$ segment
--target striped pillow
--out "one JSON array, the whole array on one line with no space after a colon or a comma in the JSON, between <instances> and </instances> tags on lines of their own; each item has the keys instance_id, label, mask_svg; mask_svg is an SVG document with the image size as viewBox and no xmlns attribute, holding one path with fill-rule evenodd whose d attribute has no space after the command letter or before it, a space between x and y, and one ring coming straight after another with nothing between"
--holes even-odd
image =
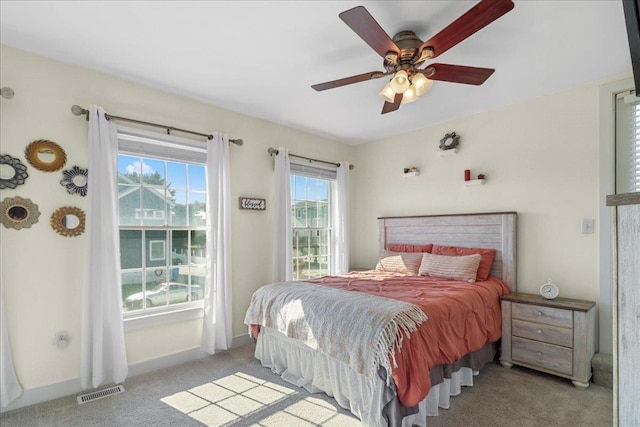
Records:
<instances>
[{"instance_id":1,"label":"striped pillow","mask_svg":"<svg viewBox=\"0 0 640 427\"><path fill-rule=\"evenodd\" d=\"M467 255L480 254L482 258L481 259L477 275L477 280L482 281L486 281L489 277L493 261L496 254L496 249L480 248L473 248L450 246L433 245L432 250L427 252L440 255L455 256L463 256Z\"/></svg>"},{"instance_id":2,"label":"striped pillow","mask_svg":"<svg viewBox=\"0 0 640 427\"><path fill-rule=\"evenodd\" d=\"M425 253L422 256L422 261L419 270L419 274L432 277L459 280L466 281L472 283L476 281L477 273L481 258L480 254L469 255L465 256L448 256Z\"/></svg>"},{"instance_id":3,"label":"striped pillow","mask_svg":"<svg viewBox=\"0 0 640 427\"><path fill-rule=\"evenodd\" d=\"M376 267L376 271L394 272L412 275L417 275L422 259L423 253L408 253L383 250L378 260Z\"/></svg>"}]
</instances>

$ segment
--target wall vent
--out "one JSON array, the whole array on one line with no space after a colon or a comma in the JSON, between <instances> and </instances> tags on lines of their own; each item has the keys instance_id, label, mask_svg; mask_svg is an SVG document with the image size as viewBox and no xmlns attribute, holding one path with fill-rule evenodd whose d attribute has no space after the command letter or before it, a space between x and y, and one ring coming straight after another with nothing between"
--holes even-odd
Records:
<instances>
[{"instance_id":1,"label":"wall vent","mask_svg":"<svg viewBox=\"0 0 640 427\"><path fill-rule=\"evenodd\" d=\"M120 385L119 385L105 389L93 392L78 396L77 397L78 404L81 404L100 399L106 397L112 396L112 395L125 392L124 386Z\"/></svg>"}]
</instances>

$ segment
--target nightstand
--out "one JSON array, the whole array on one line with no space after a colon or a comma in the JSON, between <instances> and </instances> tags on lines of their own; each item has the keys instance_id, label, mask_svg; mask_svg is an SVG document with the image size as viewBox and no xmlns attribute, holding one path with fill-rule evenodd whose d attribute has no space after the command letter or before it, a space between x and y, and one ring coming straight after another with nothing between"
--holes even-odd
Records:
<instances>
[{"instance_id":1,"label":"nightstand","mask_svg":"<svg viewBox=\"0 0 640 427\"><path fill-rule=\"evenodd\" d=\"M504 367L509 368L515 364L570 379L576 388L583 389L588 388L591 375L591 360L595 353L595 302L563 298L550 300L534 294L513 293L501 298L502 316L502 340L500 361Z\"/></svg>"}]
</instances>

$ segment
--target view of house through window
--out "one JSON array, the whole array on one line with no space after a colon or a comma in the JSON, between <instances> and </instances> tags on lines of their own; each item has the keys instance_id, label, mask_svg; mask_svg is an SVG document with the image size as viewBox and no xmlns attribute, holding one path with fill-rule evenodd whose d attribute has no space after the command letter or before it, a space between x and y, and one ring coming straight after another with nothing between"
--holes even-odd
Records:
<instances>
[{"instance_id":1,"label":"view of house through window","mask_svg":"<svg viewBox=\"0 0 640 427\"><path fill-rule=\"evenodd\" d=\"M292 215L293 267L293 280L299 280L316 278L329 274L331 230L330 225L330 198L332 181L325 179L292 174L290 179Z\"/></svg>"},{"instance_id":2,"label":"view of house through window","mask_svg":"<svg viewBox=\"0 0 640 427\"><path fill-rule=\"evenodd\" d=\"M124 312L153 310L154 312L173 305L189 303L203 299L206 262L206 209L206 186L204 165L162 159L128 155L121 152L118 157L118 194L123 308Z\"/></svg>"}]
</instances>

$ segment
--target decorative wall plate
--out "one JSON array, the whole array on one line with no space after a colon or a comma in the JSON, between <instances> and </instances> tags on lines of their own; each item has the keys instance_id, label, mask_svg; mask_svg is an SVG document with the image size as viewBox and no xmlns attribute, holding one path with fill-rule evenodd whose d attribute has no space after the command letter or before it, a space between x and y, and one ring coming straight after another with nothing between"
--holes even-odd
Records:
<instances>
[{"instance_id":1,"label":"decorative wall plate","mask_svg":"<svg viewBox=\"0 0 640 427\"><path fill-rule=\"evenodd\" d=\"M14 189L19 185L23 185L28 175L26 171L27 168L20 160L9 155L0 155L0 189L7 189L5 188Z\"/></svg>"},{"instance_id":2,"label":"decorative wall plate","mask_svg":"<svg viewBox=\"0 0 640 427\"><path fill-rule=\"evenodd\" d=\"M62 168L66 162L66 154L62 147L54 142L49 140L35 140L26 147L25 154L27 161L34 167L39 170L46 172L53 172Z\"/></svg>"},{"instance_id":3,"label":"decorative wall plate","mask_svg":"<svg viewBox=\"0 0 640 427\"><path fill-rule=\"evenodd\" d=\"M86 216L83 210L76 207L66 206L58 209L53 213L50 219L51 227L58 233L64 236L74 237L84 233Z\"/></svg>"},{"instance_id":4,"label":"decorative wall plate","mask_svg":"<svg viewBox=\"0 0 640 427\"><path fill-rule=\"evenodd\" d=\"M30 199L24 199L17 196L12 198L5 198L0 204L0 222L7 228L11 228L19 230L23 228L30 228L33 224L37 223L40 213L38 209L38 205L34 204Z\"/></svg>"},{"instance_id":5,"label":"decorative wall plate","mask_svg":"<svg viewBox=\"0 0 640 427\"><path fill-rule=\"evenodd\" d=\"M73 166L73 168L69 170L63 170L63 178L60 182L61 185L66 186L68 193L73 194L79 194L82 196L86 196L88 187L88 169L82 169L77 166Z\"/></svg>"},{"instance_id":6,"label":"decorative wall plate","mask_svg":"<svg viewBox=\"0 0 640 427\"><path fill-rule=\"evenodd\" d=\"M443 150L447 150L456 148L459 144L459 142L460 136L458 135L454 132L445 135L440 141L439 149Z\"/></svg>"}]
</instances>

